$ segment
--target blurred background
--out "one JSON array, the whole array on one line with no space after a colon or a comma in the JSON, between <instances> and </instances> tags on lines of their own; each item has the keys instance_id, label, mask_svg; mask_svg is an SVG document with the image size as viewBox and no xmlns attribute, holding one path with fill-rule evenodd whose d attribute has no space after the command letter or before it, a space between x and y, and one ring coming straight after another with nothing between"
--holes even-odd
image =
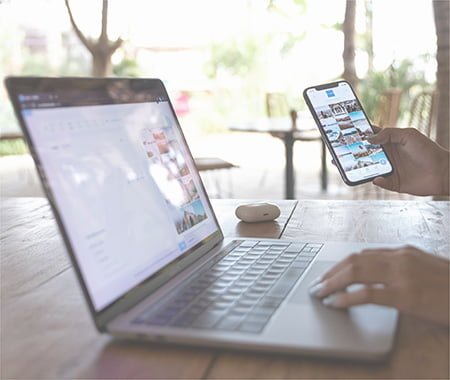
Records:
<instances>
[{"instance_id":1,"label":"blurred background","mask_svg":"<svg viewBox=\"0 0 450 380\"><path fill-rule=\"evenodd\" d=\"M288 120L291 109L298 113L294 129L315 128L301 96L304 87L344 78L352 82L371 120L382 126L415 126L448 147L448 33L448 2L425 0L193 0L189 1L177 0L0 0L0 78L10 75L66 76L121 76L161 78L166 85L194 157L208 158L201 172L211 197L278 199L285 197L285 147L279 134L235 131L230 127L273 117L269 97L277 93L276 111ZM307 142L295 134L294 154L295 198L328 199L397 198L367 185L352 189L344 185L333 165L329 164L326 171L328 183L325 191L321 179L321 143L319 139ZM5 90L0 86L0 188L2 196L43 196L42 192Z\"/></svg>"}]
</instances>

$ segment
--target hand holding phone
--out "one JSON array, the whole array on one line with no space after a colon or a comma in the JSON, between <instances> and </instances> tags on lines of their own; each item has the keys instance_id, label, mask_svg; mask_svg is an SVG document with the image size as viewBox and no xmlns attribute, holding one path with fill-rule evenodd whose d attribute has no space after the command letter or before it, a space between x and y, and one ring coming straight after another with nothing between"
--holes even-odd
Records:
<instances>
[{"instance_id":1,"label":"hand holding phone","mask_svg":"<svg viewBox=\"0 0 450 380\"><path fill-rule=\"evenodd\" d=\"M393 171L393 167L382 145L370 143L367 139L374 134L374 130L365 113L350 84L345 81L340 81L311 87L304 90L303 95L326 144L345 183L352 186L371 181L377 177L390 175Z\"/></svg>"}]
</instances>

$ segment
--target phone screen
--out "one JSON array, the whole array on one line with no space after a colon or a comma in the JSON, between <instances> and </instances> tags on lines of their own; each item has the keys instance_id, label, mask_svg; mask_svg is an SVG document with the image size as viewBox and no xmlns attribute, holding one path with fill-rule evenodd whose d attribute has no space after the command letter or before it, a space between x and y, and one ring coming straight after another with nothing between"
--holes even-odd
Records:
<instances>
[{"instance_id":1,"label":"phone screen","mask_svg":"<svg viewBox=\"0 0 450 380\"><path fill-rule=\"evenodd\" d=\"M390 174L393 168L382 146L368 142L367 138L375 133L351 87L347 82L338 82L328 85L324 85L308 88L304 93L309 107L318 125L322 130L322 135L328 140L327 144L339 168L345 182L353 185L369 181L376 177Z\"/></svg>"}]
</instances>

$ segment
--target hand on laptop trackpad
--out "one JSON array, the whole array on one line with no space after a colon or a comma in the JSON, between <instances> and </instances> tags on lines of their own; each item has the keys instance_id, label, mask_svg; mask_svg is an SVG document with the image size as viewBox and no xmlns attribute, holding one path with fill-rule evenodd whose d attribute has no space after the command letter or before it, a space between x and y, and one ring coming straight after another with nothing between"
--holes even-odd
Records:
<instances>
[{"instance_id":1,"label":"hand on laptop trackpad","mask_svg":"<svg viewBox=\"0 0 450 380\"><path fill-rule=\"evenodd\" d=\"M299 304L311 303L311 297L309 294L309 288L311 283L331 267L336 264L334 261L316 261L312 266L310 270L306 275L301 281L300 285L294 291L288 300L288 303Z\"/></svg>"}]
</instances>

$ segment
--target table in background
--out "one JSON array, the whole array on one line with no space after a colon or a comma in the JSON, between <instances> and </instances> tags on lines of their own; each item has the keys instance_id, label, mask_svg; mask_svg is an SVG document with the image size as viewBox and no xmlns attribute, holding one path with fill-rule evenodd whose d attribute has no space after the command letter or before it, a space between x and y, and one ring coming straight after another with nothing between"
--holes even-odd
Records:
<instances>
[{"instance_id":1,"label":"table in background","mask_svg":"<svg viewBox=\"0 0 450 380\"><path fill-rule=\"evenodd\" d=\"M295 141L321 141L322 148L321 153L321 190L326 192L328 179L327 174L326 147L324 143L321 139L317 127L311 128L300 128L296 129L292 127L292 119L288 117L282 117L278 118L262 118L255 122L243 123L238 123L230 125L229 130L234 131L256 133L268 133L273 136L282 140L285 148L285 199L295 199L295 175L293 159L293 149Z\"/></svg>"},{"instance_id":2,"label":"table in background","mask_svg":"<svg viewBox=\"0 0 450 380\"><path fill-rule=\"evenodd\" d=\"M122 341L97 333L91 319L46 200L41 198L1 199L1 318L2 322L1 355L2 378L286 378L445 378L449 379L449 330L411 317L401 316L395 347L390 359L384 363L374 364L272 354L248 353L207 348L194 348ZM221 200L212 202L225 236L252 236L274 238L294 238L311 241L327 240L407 243L420 245L432 253L448 255L449 245L449 202L365 201L278 201L282 209L282 216L274 223L245 224L235 219L234 212L238 200Z\"/></svg>"}]
</instances>

